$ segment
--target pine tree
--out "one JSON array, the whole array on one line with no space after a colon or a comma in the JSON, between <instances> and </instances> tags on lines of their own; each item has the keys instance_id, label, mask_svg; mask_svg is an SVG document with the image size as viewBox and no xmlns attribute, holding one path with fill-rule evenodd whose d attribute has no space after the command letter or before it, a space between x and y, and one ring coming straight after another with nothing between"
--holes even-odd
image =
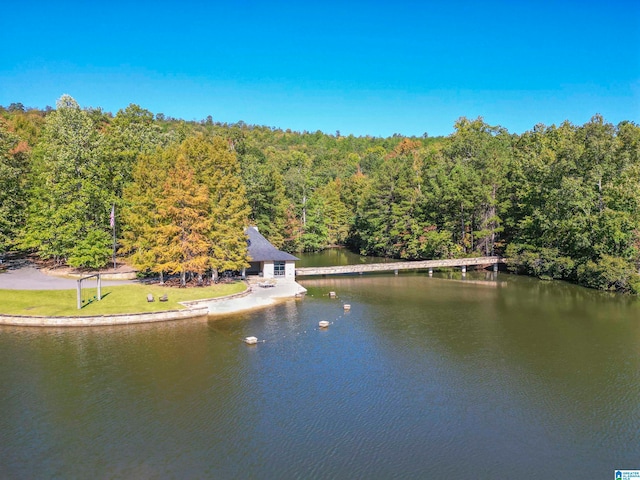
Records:
<instances>
[{"instance_id":1,"label":"pine tree","mask_svg":"<svg viewBox=\"0 0 640 480\"><path fill-rule=\"evenodd\" d=\"M263 155L254 155L250 154L242 156L242 176L246 189L248 202L251 209L250 219L252 224L256 225L264 236L275 246L279 248L283 245L287 206L288 206L283 176L273 164L266 161Z\"/></svg>"},{"instance_id":2,"label":"pine tree","mask_svg":"<svg viewBox=\"0 0 640 480\"><path fill-rule=\"evenodd\" d=\"M422 197L421 182L421 153L417 144L410 141L404 141L397 146L392 153L388 155L375 175L368 189L356 224L360 237L359 246L362 253L410 259L420 258L420 254L415 245L416 238L420 235L424 226L424 218L421 212Z\"/></svg>"}]
</instances>

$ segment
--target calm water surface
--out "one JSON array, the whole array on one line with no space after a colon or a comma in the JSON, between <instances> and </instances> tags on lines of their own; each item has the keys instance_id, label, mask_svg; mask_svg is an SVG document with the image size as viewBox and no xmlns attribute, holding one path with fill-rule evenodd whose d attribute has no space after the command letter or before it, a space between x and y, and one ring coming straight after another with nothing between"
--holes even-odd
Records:
<instances>
[{"instance_id":1,"label":"calm water surface","mask_svg":"<svg viewBox=\"0 0 640 480\"><path fill-rule=\"evenodd\" d=\"M499 274L469 273L464 280L459 274L413 274L340 277L300 281L310 291L305 299L288 301L267 310L213 320L130 327L87 329L0 329L0 478L280 478L490 478L611 478L615 468L640 469L640 309L636 298L608 295L564 284ZM265 342L247 347L241 340L252 334ZM333 322L327 330L317 328L319 319ZM342 303L351 303L351 312L344 313ZM329 290L337 291L338 299L328 298Z\"/></svg>"}]
</instances>

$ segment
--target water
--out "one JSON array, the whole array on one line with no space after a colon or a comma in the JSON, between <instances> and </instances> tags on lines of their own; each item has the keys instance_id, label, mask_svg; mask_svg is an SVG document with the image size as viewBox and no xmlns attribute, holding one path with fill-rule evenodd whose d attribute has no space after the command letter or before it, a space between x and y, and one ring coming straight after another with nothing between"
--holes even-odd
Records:
<instances>
[{"instance_id":1,"label":"water","mask_svg":"<svg viewBox=\"0 0 640 480\"><path fill-rule=\"evenodd\" d=\"M502 274L469 273L464 280L459 274L371 275L302 280L309 292L305 300L291 300L269 309L215 320L92 329L38 329L2 328L0 335L0 478L347 478L611 478L614 468L640 468L640 312L637 299L605 294L557 282L545 282ZM241 339L252 334L265 342L247 347ZM326 331L318 328L319 319L333 322ZM339 294L337 300L327 297L331 289ZM351 303L352 311L344 312L342 304Z\"/></svg>"},{"instance_id":2,"label":"water","mask_svg":"<svg viewBox=\"0 0 640 480\"><path fill-rule=\"evenodd\" d=\"M336 266L375 263L397 262L398 260L382 257L366 256L362 256L355 254L344 248L334 248L319 252L298 254L300 260L296 263L296 267L313 267Z\"/></svg>"}]
</instances>

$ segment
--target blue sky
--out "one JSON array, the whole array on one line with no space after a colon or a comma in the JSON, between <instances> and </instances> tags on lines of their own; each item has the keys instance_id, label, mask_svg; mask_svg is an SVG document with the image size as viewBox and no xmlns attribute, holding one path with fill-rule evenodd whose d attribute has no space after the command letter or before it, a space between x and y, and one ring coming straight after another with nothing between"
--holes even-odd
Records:
<instances>
[{"instance_id":1,"label":"blue sky","mask_svg":"<svg viewBox=\"0 0 640 480\"><path fill-rule=\"evenodd\" d=\"M503 126L516 134L530 129L537 123L558 124L565 120L581 125L597 112L613 123L628 119L640 124L640 1L592 1L458 2L400 1L210 2L183 1L179 2L44 2L39 1L5 2L0 37L0 106L18 102L41 109L68 92L84 107L100 107L113 113L133 102L155 113L196 121L211 115L215 121L248 123L301 130L360 135L449 135L457 118L482 116L488 124Z\"/></svg>"}]
</instances>

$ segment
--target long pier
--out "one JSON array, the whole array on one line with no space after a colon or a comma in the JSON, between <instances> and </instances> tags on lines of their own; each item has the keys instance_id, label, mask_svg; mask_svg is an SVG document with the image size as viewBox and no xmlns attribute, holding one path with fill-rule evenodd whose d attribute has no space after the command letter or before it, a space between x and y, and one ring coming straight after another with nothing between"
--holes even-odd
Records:
<instances>
[{"instance_id":1,"label":"long pier","mask_svg":"<svg viewBox=\"0 0 640 480\"><path fill-rule=\"evenodd\" d=\"M431 271L435 268L456 267L461 267L464 273L467 266L493 266L496 270L498 264L503 262L502 257L492 256L490 257L483 257L452 259L417 261L378 263L350 265L322 267L301 267L295 269L296 277L301 276L333 275L354 274L391 271L397 272L401 270L427 270Z\"/></svg>"}]
</instances>

